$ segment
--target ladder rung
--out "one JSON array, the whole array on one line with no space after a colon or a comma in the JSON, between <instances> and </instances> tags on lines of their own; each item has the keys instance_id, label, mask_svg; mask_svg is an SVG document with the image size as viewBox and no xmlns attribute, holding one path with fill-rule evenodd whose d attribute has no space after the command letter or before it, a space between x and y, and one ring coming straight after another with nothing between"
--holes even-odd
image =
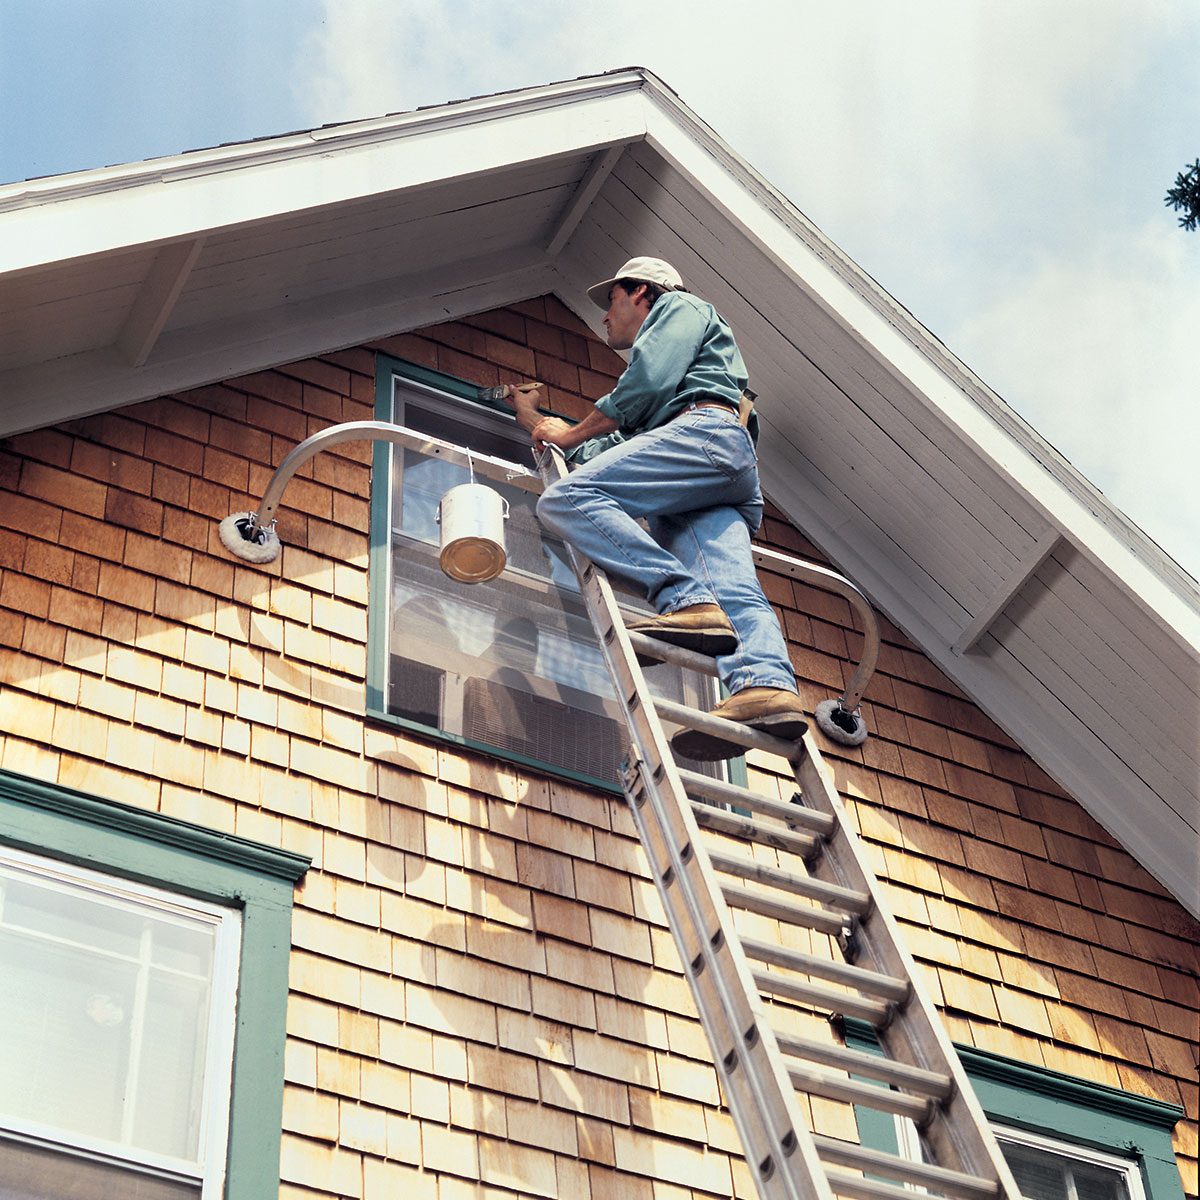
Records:
<instances>
[{"instance_id":1,"label":"ladder rung","mask_svg":"<svg viewBox=\"0 0 1200 1200\"><path fill-rule=\"evenodd\" d=\"M627 631L632 646L639 655L651 658L710 676L716 676L718 672L715 661L712 657L671 645L660 640L634 631ZM637 616L644 617L649 614L642 613Z\"/></svg>"},{"instance_id":2,"label":"ladder rung","mask_svg":"<svg viewBox=\"0 0 1200 1200\"><path fill-rule=\"evenodd\" d=\"M795 979L761 970L752 969L751 973L761 992L793 999L831 1013L858 1017L877 1027L885 1025L889 1017L891 1006L883 1002L839 991L800 979Z\"/></svg>"},{"instance_id":3,"label":"ladder rung","mask_svg":"<svg viewBox=\"0 0 1200 1200\"><path fill-rule=\"evenodd\" d=\"M802 760L806 753L803 741L788 741L755 730L744 724L717 717L669 700L655 699L655 707L660 716L675 724L709 733L725 741L750 749L756 749L795 762Z\"/></svg>"},{"instance_id":4,"label":"ladder rung","mask_svg":"<svg viewBox=\"0 0 1200 1200\"><path fill-rule=\"evenodd\" d=\"M919 1127L924 1126L931 1116L932 1101L927 1097L916 1097L903 1092L826 1073L797 1062L785 1062L789 1077L794 1087L801 1091L890 1113L913 1120Z\"/></svg>"},{"instance_id":5,"label":"ladder rung","mask_svg":"<svg viewBox=\"0 0 1200 1200\"><path fill-rule=\"evenodd\" d=\"M692 802L692 808L698 823L703 827L751 841L805 856L811 853L816 845L816 840L807 834L767 825L728 811L715 808L702 802Z\"/></svg>"},{"instance_id":6,"label":"ladder rung","mask_svg":"<svg viewBox=\"0 0 1200 1200\"><path fill-rule=\"evenodd\" d=\"M770 799L743 788L691 771L680 769L679 776L689 794L777 818L794 827L802 827L825 837L832 836L837 824L832 816L804 806Z\"/></svg>"},{"instance_id":7,"label":"ladder rung","mask_svg":"<svg viewBox=\"0 0 1200 1200\"><path fill-rule=\"evenodd\" d=\"M709 854L713 866L719 871L810 898L822 903L838 906L842 910L862 915L870 909L870 898L866 893L790 872L713 849Z\"/></svg>"},{"instance_id":8,"label":"ladder rung","mask_svg":"<svg viewBox=\"0 0 1200 1200\"><path fill-rule=\"evenodd\" d=\"M852 927L853 919L850 915L776 899L757 891L732 884L723 884L721 890L727 902L733 907L757 913L790 924L812 929L835 936Z\"/></svg>"},{"instance_id":9,"label":"ladder rung","mask_svg":"<svg viewBox=\"0 0 1200 1200\"><path fill-rule=\"evenodd\" d=\"M877 972L749 938L743 938L741 943L748 956L758 961L766 962L875 995L884 1000L903 1005L911 996L911 985L905 980L884 975Z\"/></svg>"},{"instance_id":10,"label":"ladder rung","mask_svg":"<svg viewBox=\"0 0 1200 1200\"><path fill-rule=\"evenodd\" d=\"M877 1173L963 1200L989 1200L997 1195L1000 1189L997 1181L902 1158L895 1155L820 1135L814 1135L814 1142L822 1160ZM830 1170L828 1175L831 1185L841 1194L865 1197L870 1200L875 1197L912 1197L912 1190ZM887 1191L847 1190L839 1185L843 1179Z\"/></svg>"},{"instance_id":11,"label":"ladder rung","mask_svg":"<svg viewBox=\"0 0 1200 1200\"><path fill-rule=\"evenodd\" d=\"M836 1044L819 1042L776 1031L776 1040L784 1054L835 1067L938 1100L945 1100L951 1095L953 1088L950 1076L916 1067L864 1051L858 1051Z\"/></svg>"}]
</instances>

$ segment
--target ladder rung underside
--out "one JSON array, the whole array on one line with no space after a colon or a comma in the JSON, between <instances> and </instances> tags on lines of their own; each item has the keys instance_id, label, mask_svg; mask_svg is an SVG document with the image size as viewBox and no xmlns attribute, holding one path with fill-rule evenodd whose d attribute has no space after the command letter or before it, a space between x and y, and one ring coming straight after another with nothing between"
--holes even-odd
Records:
<instances>
[{"instance_id":1,"label":"ladder rung underside","mask_svg":"<svg viewBox=\"0 0 1200 1200\"><path fill-rule=\"evenodd\" d=\"M913 1193L902 1185L909 1184L962 1200L989 1200L997 1195L1000 1189L996 1181L908 1159L825 1136L814 1135L814 1143L822 1160L886 1176L899 1182L892 1184L835 1170L826 1172L833 1190L839 1194L862 1197L866 1200L911 1200Z\"/></svg>"},{"instance_id":2,"label":"ladder rung underside","mask_svg":"<svg viewBox=\"0 0 1200 1200\"><path fill-rule=\"evenodd\" d=\"M890 1017L892 1006L885 1002L841 991L805 980L753 968L751 974L761 993L795 1001L829 1014L857 1017L877 1028L886 1025Z\"/></svg>"},{"instance_id":3,"label":"ladder rung underside","mask_svg":"<svg viewBox=\"0 0 1200 1200\"><path fill-rule=\"evenodd\" d=\"M787 1069L792 1083L800 1091L887 1112L913 1120L922 1127L930 1118L932 1101L927 1097L918 1097L902 1092L819 1070L802 1063L786 1061Z\"/></svg>"},{"instance_id":4,"label":"ladder rung underside","mask_svg":"<svg viewBox=\"0 0 1200 1200\"><path fill-rule=\"evenodd\" d=\"M705 828L747 841L769 846L805 857L812 853L818 843L810 835L779 827L769 826L738 814L715 808L700 801L692 801L692 809L698 824Z\"/></svg>"},{"instance_id":5,"label":"ladder rung underside","mask_svg":"<svg viewBox=\"0 0 1200 1200\"><path fill-rule=\"evenodd\" d=\"M780 819L789 828L806 830L824 837L832 836L837 824L830 815L796 803L788 803L762 796L747 789L685 769L679 769L679 777L690 795Z\"/></svg>"},{"instance_id":6,"label":"ladder rung underside","mask_svg":"<svg viewBox=\"0 0 1200 1200\"><path fill-rule=\"evenodd\" d=\"M806 897L856 915L864 914L870 908L870 897L863 892L797 874L717 850L710 850L710 860L716 870Z\"/></svg>"},{"instance_id":7,"label":"ladder rung underside","mask_svg":"<svg viewBox=\"0 0 1200 1200\"><path fill-rule=\"evenodd\" d=\"M666 643L662 641L628 629L627 632L630 642L639 656L670 664L702 674L713 677L717 675L716 663L712 657ZM648 614L640 613L637 617L643 617Z\"/></svg>"},{"instance_id":8,"label":"ladder rung underside","mask_svg":"<svg viewBox=\"0 0 1200 1200\"><path fill-rule=\"evenodd\" d=\"M794 762L802 759L806 752L803 741L788 741L755 730L746 725L710 715L669 700L658 699L653 703L659 715L671 723L704 732L736 745L749 749L756 749Z\"/></svg>"},{"instance_id":9,"label":"ladder rung underside","mask_svg":"<svg viewBox=\"0 0 1200 1200\"><path fill-rule=\"evenodd\" d=\"M954 1088L948 1075L903 1063L865 1051L854 1050L844 1046L807 1039L776 1031L776 1041L785 1055L831 1066L935 1099L945 1101L951 1094Z\"/></svg>"},{"instance_id":10,"label":"ladder rung underside","mask_svg":"<svg viewBox=\"0 0 1200 1200\"><path fill-rule=\"evenodd\" d=\"M785 923L816 930L836 937L852 927L853 919L850 915L808 905L797 904L770 896L756 890L732 884L722 884L721 891L729 905L775 919Z\"/></svg>"},{"instance_id":11,"label":"ladder rung underside","mask_svg":"<svg viewBox=\"0 0 1200 1200\"><path fill-rule=\"evenodd\" d=\"M741 944L748 955L753 959L874 994L880 999L899 1004L906 1003L911 993L911 985L905 980L881 974L875 971L750 938L743 938Z\"/></svg>"}]
</instances>

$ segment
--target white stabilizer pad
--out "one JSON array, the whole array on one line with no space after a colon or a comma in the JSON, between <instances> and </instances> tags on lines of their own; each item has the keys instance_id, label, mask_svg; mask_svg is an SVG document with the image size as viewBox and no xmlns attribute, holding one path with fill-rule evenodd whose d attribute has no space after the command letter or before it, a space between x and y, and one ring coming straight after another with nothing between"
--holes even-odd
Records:
<instances>
[{"instance_id":1,"label":"white stabilizer pad","mask_svg":"<svg viewBox=\"0 0 1200 1200\"><path fill-rule=\"evenodd\" d=\"M238 523L247 523L256 515L249 512L233 513L221 521L219 527L219 536L222 543L233 555L251 563L264 564L273 561L279 556L281 545L278 537L273 529L259 527L254 540L246 540Z\"/></svg>"},{"instance_id":2,"label":"white stabilizer pad","mask_svg":"<svg viewBox=\"0 0 1200 1200\"><path fill-rule=\"evenodd\" d=\"M867 727L860 713L855 713L848 716L841 708L838 700L826 700L817 705L814 713L818 728L831 740L842 745L851 746L861 745L868 736ZM844 727L853 721L851 729ZM838 720L834 719L836 713Z\"/></svg>"}]
</instances>

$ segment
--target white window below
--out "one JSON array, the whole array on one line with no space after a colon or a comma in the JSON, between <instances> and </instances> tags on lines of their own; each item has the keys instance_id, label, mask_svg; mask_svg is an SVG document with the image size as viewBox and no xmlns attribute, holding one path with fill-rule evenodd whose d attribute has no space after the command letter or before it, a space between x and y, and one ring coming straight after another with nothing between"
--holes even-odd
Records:
<instances>
[{"instance_id":1,"label":"white window below","mask_svg":"<svg viewBox=\"0 0 1200 1200\"><path fill-rule=\"evenodd\" d=\"M238 912L0 846L0 1194L10 1200L60 1200L65 1197L135 1195L141 1200L217 1200L223 1194L241 925Z\"/></svg>"}]
</instances>

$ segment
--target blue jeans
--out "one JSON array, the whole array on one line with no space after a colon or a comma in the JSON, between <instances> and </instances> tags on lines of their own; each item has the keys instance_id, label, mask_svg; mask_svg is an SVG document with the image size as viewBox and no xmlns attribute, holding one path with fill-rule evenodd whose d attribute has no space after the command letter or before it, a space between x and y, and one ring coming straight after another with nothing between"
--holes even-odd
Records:
<instances>
[{"instance_id":1,"label":"blue jeans","mask_svg":"<svg viewBox=\"0 0 1200 1200\"><path fill-rule=\"evenodd\" d=\"M753 444L731 409L704 407L687 410L670 422L610 448L546 489L538 504L538 516L547 529L571 545L606 572L642 589L659 614L696 604L717 603L727 614L739 639L737 650L716 660L721 680L732 694L752 685L797 690L780 625L758 582L751 553L751 536L761 522L763 505ZM637 521L648 518L650 535Z\"/></svg>"}]
</instances>

